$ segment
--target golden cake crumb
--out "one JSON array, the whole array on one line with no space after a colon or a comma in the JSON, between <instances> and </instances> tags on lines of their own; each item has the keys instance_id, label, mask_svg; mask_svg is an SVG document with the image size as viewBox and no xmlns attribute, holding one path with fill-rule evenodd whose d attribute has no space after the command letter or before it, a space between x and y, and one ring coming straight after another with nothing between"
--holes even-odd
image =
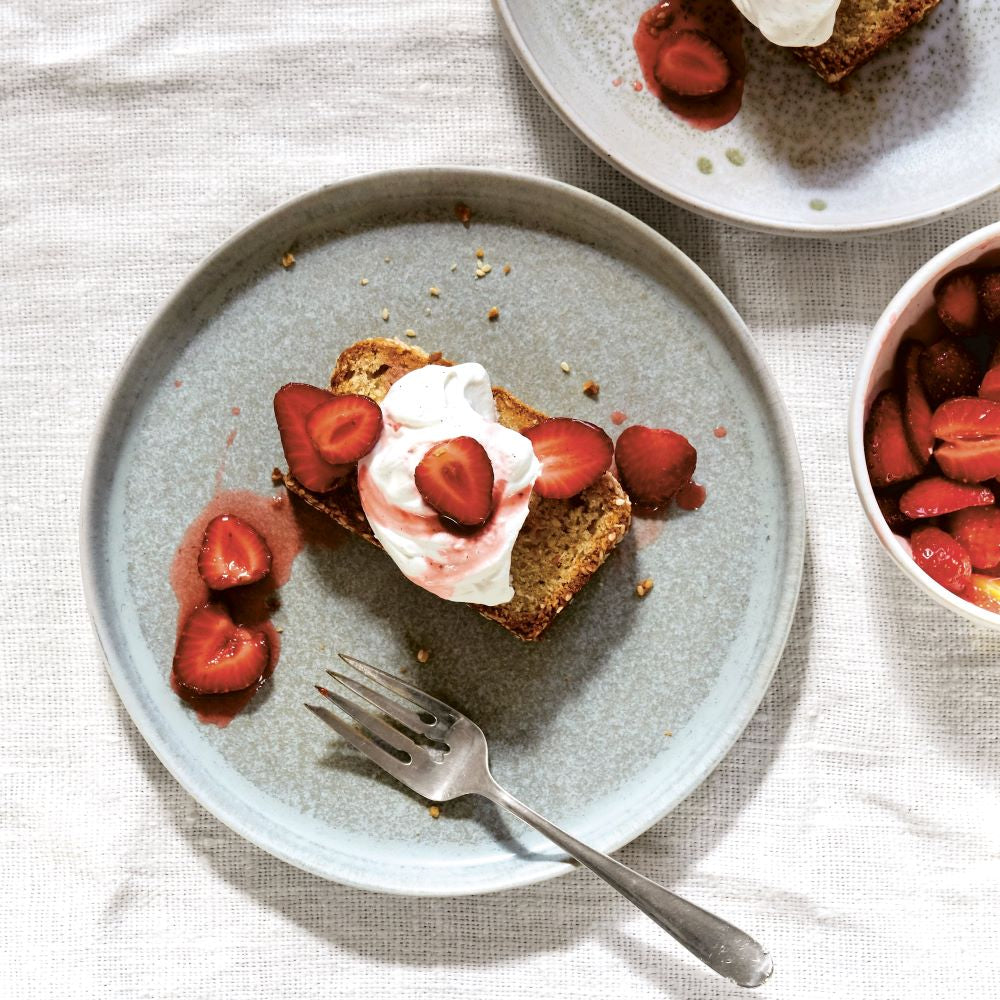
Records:
<instances>
[{"instance_id":1,"label":"golden cake crumb","mask_svg":"<svg viewBox=\"0 0 1000 1000\"><path fill-rule=\"evenodd\" d=\"M492 270L492 266L488 263L484 263L481 268L484 274L489 274Z\"/></svg>"},{"instance_id":2,"label":"golden cake crumb","mask_svg":"<svg viewBox=\"0 0 1000 1000\"><path fill-rule=\"evenodd\" d=\"M490 308L487 314L488 320L492 322L498 320L500 313L498 306L494 306Z\"/></svg>"},{"instance_id":3,"label":"golden cake crumb","mask_svg":"<svg viewBox=\"0 0 1000 1000\"><path fill-rule=\"evenodd\" d=\"M441 814L440 807L435 804L430 806L428 810L431 818L436 819L440 817Z\"/></svg>"},{"instance_id":4,"label":"golden cake crumb","mask_svg":"<svg viewBox=\"0 0 1000 1000\"><path fill-rule=\"evenodd\" d=\"M475 252L476 258L482 260L484 257L484 250L481 248L477 248Z\"/></svg>"},{"instance_id":5,"label":"golden cake crumb","mask_svg":"<svg viewBox=\"0 0 1000 1000\"><path fill-rule=\"evenodd\" d=\"M504 263L502 270L504 275L510 274L511 270L511 265L508 263Z\"/></svg>"},{"instance_id":6,"label":"golden cake crumb","mask_svg":"<svg viewBox=\"0 0 1000 1000\"><path fill-rule=\"evenodd\" d=\"M416 331L408 327L404 332L406 336L412 338L417 336Z\"/></svg>"},{"instance_id":7,"label":"golden cake crumb","mask_svg":"<svg viewBox=\"0 0 1000 1000\"><path fill-rule=\"evenodd\" d=\"M360 285L363 286L367 286L369 283L369 279L363 276L360 280Z\"/></svg>"},{"instance_id":8,"label":"golden cake crumb","mask_svg":"<svg viewBox=\"0 0 1000 1000\"><path fill-rule=\"evenodd\" d=\"M283 475L280 469L275 466L272 470L270 477L273 484L277 484L283 482Z\"/></svg>"},{"instance_id":9,"label":"golden cake crumb","mask_svg":"<svg viewBox=\"0 0 1000 1000\"><path fill-rule=\"evenodd\" d=\"M388 308L384 307L381 312L381 317L386 323L389 319L390 315Z\"/></svg>"},{"instance_id":10,"label":"golden cake crumb","mask_svg":"<svg viewBox=\"0 0 1000 1000\"><path fill-rule=\"evenodd\" d=\"M647 578L636 585L636 593L638 597L643 598L653 589L654 583L653 578Z\"/></svg>"},{"instance_id":11,"label":"golden cake crumb","mask_svg":"<svg viewBox=\"0 0 1000 1000\"><path fill-rule=\"evenodd\" d=\"M435 286L431 286L429 289L429 295L433 297L440 297L440 290Z\"/></svg>"},{"instance_id":12,"label":"golden cake crumb","mask_svg":"<svg viewBox=\"0 0 1000 1000\"><path fill-rule=\"evenodd\" d=\"M293 254L290 252L285 252L281 258L281 266L286 269L292 268L295 264L295 258Z\"/></svg>"},{"instance_id":13,"label":"golden cake crumb","mask_svg":"<svg viewBox=\"0 0 1000 1000\"><path fill-rule=\"evenodd\" d=\"M430 652L426 649L422 648L417 651L416 656L417 661L422 664L426 664L430 658Z\"/></svg>"},{"instance_id":14,"label":"golden cake crumb","mask_svg":"<svg viewBox=\"0 0 1000 1000\"><path fill-rule=\"evenodd\" d=\"M460 202L455 204L454 211L457 218L466 228L468 228L472 217L472 213L469 207L463 203Z\"/></svg>"},{"instance_id":15,"label":"golden cake crumb","mask_svg":"<svg viewBox=\"0 0 1000 1000\"><path fill-rule=\"evenodd\" d=\"M597 398L600 391L600 387L598 383L592 380L586 380L583 385L582 390L584 394L591 398Z\"/></svg>"},{"instance_id":16,"label":"golden cake crumb","mask_svg":"<svg viewBox=\"0 0 1000 1000\"><path fill-rule=\"evenodd\" d=\"M475 273L475 277L478 279L485 277L486 271L481 267L476 269Z\"/></svg>"},{"instance_id":17,"label":"golden cake crumb","mask_svg":"<svg viewBox=\"0 0 1000 1000\"><path fill-rule=\"evenodd\" d=\"M560 363L560 368L564 373L569 374L571 370L569 365L565 360Z\"/></svg>"}]
</instances>

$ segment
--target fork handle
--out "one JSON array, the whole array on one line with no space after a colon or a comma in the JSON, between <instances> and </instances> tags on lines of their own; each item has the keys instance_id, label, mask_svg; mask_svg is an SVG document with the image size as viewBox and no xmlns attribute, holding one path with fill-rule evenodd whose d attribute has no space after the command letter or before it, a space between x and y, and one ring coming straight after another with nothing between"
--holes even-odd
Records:
<instances>
[{"instance_id":1,"label":"fork handle","mask_svg":"<svg viewBox=\"0 0 1000 1000\"><path fill-rule=\"evenodd\" d=\"M608 883L716 973L744 987L757 987L770 977L773 967L770 956L753 938L727 922L682 898L603 853L586 845L553 824L511 795L491 779L489 785L481 790L481 794L504 807L544 835Z\"/></svg>"}]
</instances>

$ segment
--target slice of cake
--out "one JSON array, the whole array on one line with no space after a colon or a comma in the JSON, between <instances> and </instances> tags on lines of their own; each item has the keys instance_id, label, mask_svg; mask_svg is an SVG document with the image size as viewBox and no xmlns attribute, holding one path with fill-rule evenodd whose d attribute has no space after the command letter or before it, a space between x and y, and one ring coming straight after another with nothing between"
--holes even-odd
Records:
<instances>
[{"instance_id":1,"label":"slice of cake","mask_svg":"<svg viewBox=\"0 0 1000 1000\"><path fill-rule=\"evenodd\" d=\"M920 21L926 13L938 4L939 0L841 0L836 16L832 37L820 45L793 50L829 85L836 85L887 46L908 28Z\"/></svg>"},{"instance_id":2,"label":"slice of cake","mask_svg":"<svg viewBox=\"0 0 1000 1000\"><path fill-rule=\"evenodd\" d=\"M587 582L629 530L632 506L626 493L611 473L606 473L571 499L551 499L531 492L527 516L512 548L509 580L514 592L512 600L496 605L471 604L478 611L524 640L535 640ZM454 363L391 339L370 339L354 344L342 353L330 379L330 390L336 394L357 394L381 403L392 385L402 376L432 364L450 367ZM284 477L285 487L344 527L377 546L381 547L361 504L357 472L353 470L324 493L307 488L289 472ZM492 392L500 424L517 432L533 427L545 420L545 415L519 400L505 389L495 386Z\"/></svg>"}]
</instances>

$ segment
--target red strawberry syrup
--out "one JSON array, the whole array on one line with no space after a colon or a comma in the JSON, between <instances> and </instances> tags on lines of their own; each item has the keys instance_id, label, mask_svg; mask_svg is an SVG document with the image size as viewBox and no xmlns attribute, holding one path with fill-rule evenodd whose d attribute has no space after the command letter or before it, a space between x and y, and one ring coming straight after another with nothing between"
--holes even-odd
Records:
<instances>
[{"instance_id":1,"label":"red strawberry syrup","mask_svg":"<svg viewBox=\"0 0 1000 1000\"><path fill-rule=\"evenodd\" d=\"M343 530L304 504L292 501L286 494L263 496L247 491L224 491L216 494L187 529L177 549L170 571L170 582L178 603L177 633L195 607L217 601L225 606L236 623L265 633L269 647L269 661L260 683L244 690L222 694L199 694L186 688L171 674L171 687L197 714L200 721L224 727L246 707L273 672L280 654L280 636L269 619L280 603L276 590L290 579L294 559L307 542L336 548L346 536ZM198 572L197 563L205 528L212 519L222 514L233 514L254 527L264 538L272 554L271 573L258 583L217 592L210 590Z\"/></svg>"},{"instance_id":2,"label":"red strawberry syrup","mask_svg":"<svg viewBox=\"0 0 1000 1000\"><path fill-rule=\"evenodd\" d=\"M627 415L622 411L616 410L611 413L610 417L611 421L614 425L619 426L627 420Z\"/></svg>"},{"instance_id":3,"label":"red strawberry syrup","mask_svg":"<svg viewBox=\"0 0 1000 1000\"><path fill-rule=\"evenodd\" d=\"M734 118L741 106L746 70L746 61L742 40L742 20L731 0L666 0L648 9L640 18L633 40L646 85L670 110L696 128L707 130L718 128ZM678 95L662 87L655 77L654 70L661 45L670 33L683 30L697 30L711 38L722 50L729 62L732 76L726 87L717 94L697 98Z\"/></svg>"},{"instance_id":4,"label":"red strawberry syrup","mask_svg":"<svg viewBox=\"0 0 1000 1000\"><path fill-rule=\"evenodd\" d=\"M683 486L677 494L675 498L678 507L686 511L691 511L698 510L704 503L707 495L705 487L692 481Z\"/></svg>"}]
</instances>

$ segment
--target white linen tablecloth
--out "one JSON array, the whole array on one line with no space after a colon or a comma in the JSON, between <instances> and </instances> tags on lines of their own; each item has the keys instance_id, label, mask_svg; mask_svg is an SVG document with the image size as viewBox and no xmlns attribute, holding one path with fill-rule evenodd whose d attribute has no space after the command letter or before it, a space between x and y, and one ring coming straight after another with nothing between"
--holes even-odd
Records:
<instances>
[{"instance_id":1,"label":"white linen tablecloth","mask_svg":"<svg viewBox=\"0 0 1000 1000\"><path fill-rule=\"evenodd\" d=\"M188 798L138 736L107 679L81 594L76 533L81 476L95 418L119 364L156 308L205 253L264 210L315 186L372 169L415 164L486 164L553 176L609 199L657 228L702 266L739 309L767 357L791 410L804 463L809 531L802 599L784 659L756 717L721 767L674 813L619 854L625 862L735 919L773 949L777 973L762 995L778 998L993 998L1000 984L996 923L1000 910L1000 637L966 624L923 597L881 553L853 492L846 453L845 404L866 334L893 292L918 265L957 237L1000 217L997 196L931 226L895 235L843 242L782 239L740 231L678 210L622 178L574 138L531 87L505 44L487 0L158 2L9 2L0 8L0 326L3 475L0 520L4 600L0 681L0 889L0 997L284 997L711 998L735 995L612 891L583 871L537 887L458 901L391 898L342 888L293 869L241 840Z\"/></svg>"}]
</instances>

